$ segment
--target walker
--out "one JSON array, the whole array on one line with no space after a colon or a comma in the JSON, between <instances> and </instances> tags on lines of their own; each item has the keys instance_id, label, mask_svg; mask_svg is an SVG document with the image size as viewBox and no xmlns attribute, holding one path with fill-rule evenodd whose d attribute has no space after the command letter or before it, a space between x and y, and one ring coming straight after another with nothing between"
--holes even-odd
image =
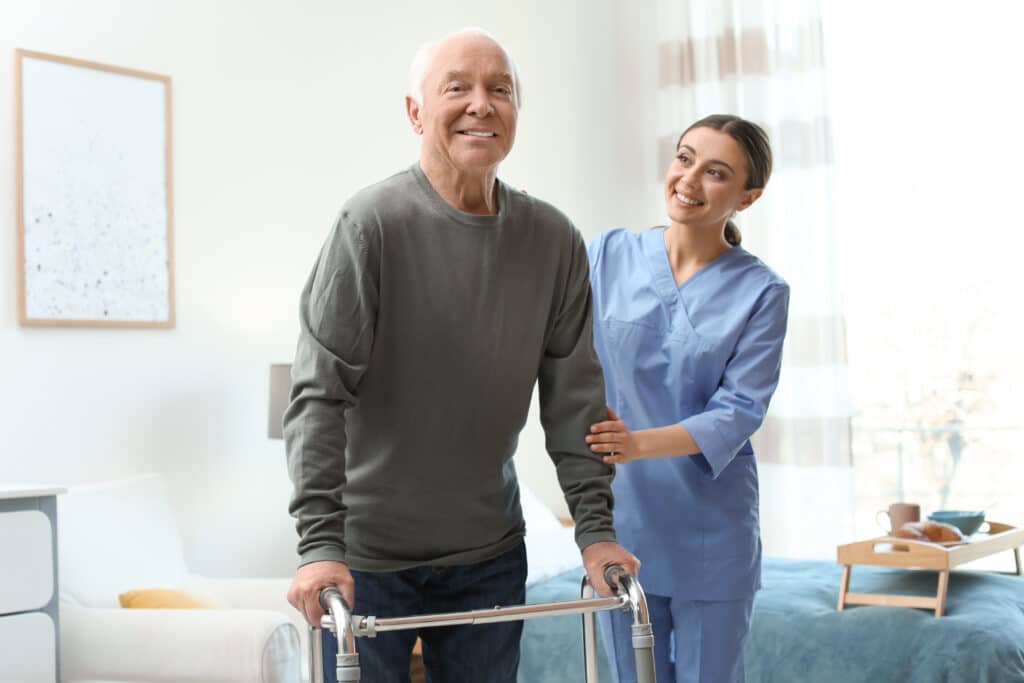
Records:
<instances>
[{"instance_id":1,"label":"walker","mask_svg":"<svg viewBox=\"0 0 1024 683\"><path fill-rule=\"evenodd\" d=\"M355 637L373 637L382 632L447 626L483 624L571 614L582 614L585 683L597 683L595 612L617 609L633 614L632 638L638 683L655 683L654 640L645 595L639 583L620 566L612 566L605 570L605 580L617 593L612 597L595 597L595 591L584 574L581 584L581 599L528 605L517 605L459 612L388 618L352 615L336 588L324 588L319 595L320 604L326 611L319 628L310 626L310 647L309 658L312 683L325 683L325 665L323 651L323 628L328 628L338 640L338 652L335 663L336 679L339 683L357 683L361 680Z\"/></svg>"}]
</instances>

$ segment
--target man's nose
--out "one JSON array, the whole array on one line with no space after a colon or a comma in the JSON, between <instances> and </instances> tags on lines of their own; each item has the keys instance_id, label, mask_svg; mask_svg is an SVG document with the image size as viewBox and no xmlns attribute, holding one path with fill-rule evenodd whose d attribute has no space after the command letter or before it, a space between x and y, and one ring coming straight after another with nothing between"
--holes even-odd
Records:
<instances>
[{"instance_id":1,"label":"man's nose","mask_svg":"<svg viewBox=\"0 0 1024 683\"><path fill-rule=\"evenodd\" d=\"M468 113L475 116L484 117L492 113L494 109L490 99L490 94L485 88L479 87L474 89L467 109Z\"/></svg>"}]
</instances>

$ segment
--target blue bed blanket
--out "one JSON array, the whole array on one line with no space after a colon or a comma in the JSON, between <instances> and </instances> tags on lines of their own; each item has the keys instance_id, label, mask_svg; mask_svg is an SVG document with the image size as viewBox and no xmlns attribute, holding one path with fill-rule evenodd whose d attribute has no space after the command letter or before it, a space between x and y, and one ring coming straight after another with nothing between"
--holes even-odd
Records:
<instances>
[{"instance_id":1,"label":"blue bed blanket","mask_svg":"<svg viewBox=\"0 0 1024 683\"><path fill-rule=\"evenodd\" d=\"M762 576L763 589L757 594L745 655L746 681L757 683L1024 683L1024 577L958 570L951 571L945 616L936 618L931 610L875 606L852 606L839 613L836 608L842 567L834 562L764 558ZM583 680L582 630L579 616L562 616L525 621L518 683L570 683ZM851 575L850 592L875 592L935 596L937 572L855 566ZM529 603L578 600L582 567L531 587L526 595ZM598 633L600 683L612 681Z\"/></svg>"},{"instance_id":2,"label":"blue bed blanket","mask_svg":"<svg viewBox=\"0 0 1024 683\"><path fill-rule=\"evenodd\" d=\"M765 558L762 573L763 589L756 595L751 630L744 655L748 683L796 683L800 682L859 683L995 683L1024 682L1024 577L958 570L951 571L945 616L936 618L933 611L901 607L851 606L840 612L836 610L842 567L834 562ZM930 571L853 566L849 591L871 593L880 592L935 597L937 572Z\"/></svg>"},{"instance_id":3,"label":"blue bed blanket","mask_svg":"<svg viewBox=\"0 0 1024 683\"><path fill-rule=\"evenodd\" d=\"M525 620L522 639L518 683L584 683L582 627L582 618L578 615L559 616ZM527 591L527 604L580 600L581 580L584 572L582 566L530 587ZM598 642L597 662L600 683L612 683L598 628L597 638Z\"/></svg>"}]
</instances>

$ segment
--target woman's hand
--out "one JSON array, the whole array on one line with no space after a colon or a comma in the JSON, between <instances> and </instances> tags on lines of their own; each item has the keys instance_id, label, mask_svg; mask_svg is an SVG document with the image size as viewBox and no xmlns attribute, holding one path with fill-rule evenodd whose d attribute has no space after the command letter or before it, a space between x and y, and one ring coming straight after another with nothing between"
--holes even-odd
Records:
<instances>
[{"instance_id":1,"label":"woman's hand","mask_svg":"<svg viewBox=\"0 0 1024 683\"><path fill-rule=\"evenodd\" d=\"M609 420L593 424L590 428L591 434L586 436L586 440L594 453L605 453L602 459L606 464L625 464L639 456L635 435L610 407L607 409Z\"/></svg>"}]
</instances>

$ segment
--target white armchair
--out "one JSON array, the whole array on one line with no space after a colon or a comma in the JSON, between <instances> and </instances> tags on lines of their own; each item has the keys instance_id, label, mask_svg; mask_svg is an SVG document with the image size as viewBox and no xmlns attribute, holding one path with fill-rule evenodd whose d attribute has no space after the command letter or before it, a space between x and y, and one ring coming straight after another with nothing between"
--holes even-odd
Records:
<instances>
[{"instance_id":1,"label":"white armchair","mask_svg":"<svg viewBox=\"0 0 1024 683\"><path fill-rule=\"evenodd\" d=\"M72 488L58 499L58 525L62 680L66 683L105 683L111 681L141 683L243 683L297 683L305 678L303 644L307 635L302 618L285 600L289 579L214 579L191 574L185 566L179 533L159 476L148 475L103 484ZM119 593L146 588L180 589L197 594L216 605L217 609L122 609L118 603Z\"/></svg>"}]
</instances>

